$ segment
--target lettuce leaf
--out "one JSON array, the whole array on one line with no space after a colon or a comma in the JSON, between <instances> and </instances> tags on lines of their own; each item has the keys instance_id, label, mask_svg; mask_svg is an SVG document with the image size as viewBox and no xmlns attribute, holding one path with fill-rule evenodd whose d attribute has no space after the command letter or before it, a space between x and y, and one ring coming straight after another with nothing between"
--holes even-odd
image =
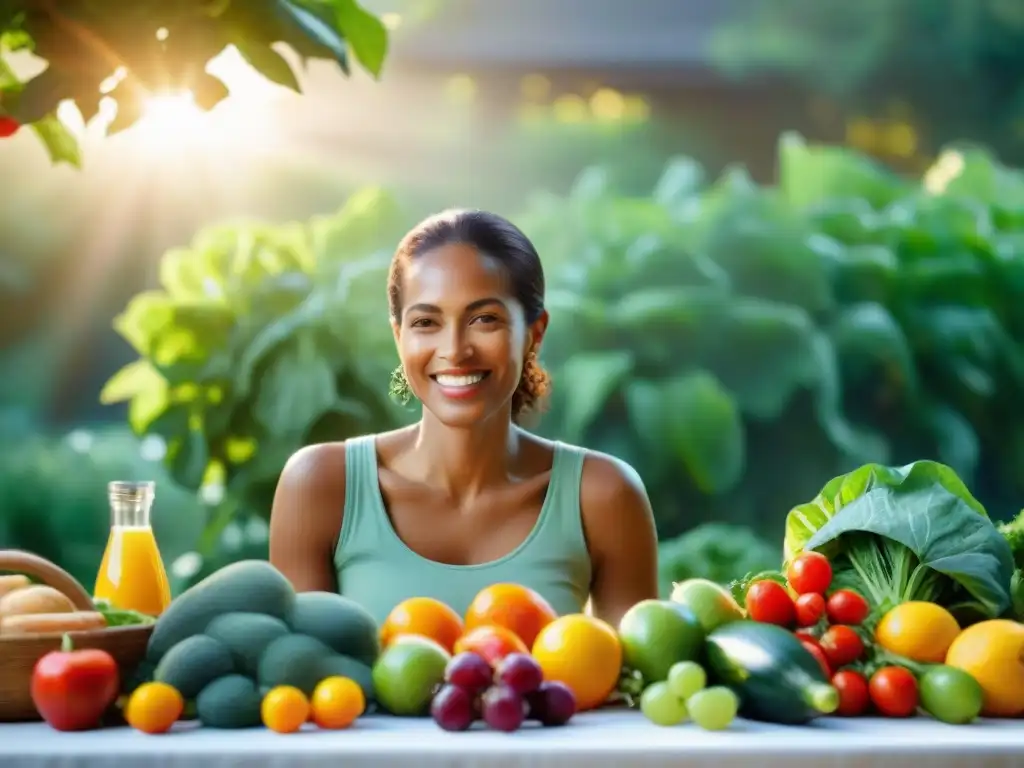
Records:
<instances>
[{"instance_id":1,"label":"lettuce leaf","mask_svg":"<svg viewBox=\"0 0 1024 768\"><path fill-rule=\"evenodd\" d=\"M820 551L832 560L838 583L859 588L872 603L882 608L901 602L922 599L941 603L958 615L974 620L1001 616L1010 605L1010 581L1015 569L1011 549L982 507L951 468L933 461L920 461L899 468L869 464L829 481L815 499L792 510L787 517L784 555L786 564L802 550Z\"/></svg>"}]
</instances>

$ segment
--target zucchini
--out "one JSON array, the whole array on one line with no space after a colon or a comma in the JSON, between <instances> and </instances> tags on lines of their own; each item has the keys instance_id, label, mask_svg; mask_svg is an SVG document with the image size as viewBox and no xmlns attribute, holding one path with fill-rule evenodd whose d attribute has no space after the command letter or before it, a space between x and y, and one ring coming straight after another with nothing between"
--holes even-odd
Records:
<instances>
[{"instance_id":1,"label":"zucchini","mask_svg":"<svg viewBox=\"0 0 1024 768\"><path fill-rule=\"evenodd\" d=\"M740 715L749 719L791 725L804 724L817 717L834 712L838 705L838 693L825 676L817 661L801 644L797 637L782 627L748 620L739 620L719 627L707 636L705 650L708 672L720 683L731 687L740 698Z\"/></svg>"}]
</instances>

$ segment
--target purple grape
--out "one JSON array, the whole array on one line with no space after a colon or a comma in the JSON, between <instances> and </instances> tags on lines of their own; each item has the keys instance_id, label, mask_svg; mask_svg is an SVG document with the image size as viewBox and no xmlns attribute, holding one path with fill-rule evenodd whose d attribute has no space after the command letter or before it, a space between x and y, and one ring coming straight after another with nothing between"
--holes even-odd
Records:
<instances>
[{"instance_id":1,"label":"purple grape","mask_svg":"<svg viewBox=\"0 0 1024 768\"><path fill-rule=\"evenodd\" d=\"M543 672L536 660L531 655L520 653L512 653L505 657L499 664L496 674L496 680L510 688L521 696L526 696L538 690L543 681Z\"/></svg>"},{"instance_id":2,"label":"purple grape","mask_svg":"<svg viewBox=\"0 0 1024 768\"><path fill-rule=\"evenodd\" d=\"M526 703L522 697L506 685L500 684L488 689L482 697L482 712L483 718L487 725L496 730L507 732L512 732L518 730L526 719L527 709Z\"/></svg>"},{"instance_id":3,"label":"purple grape","mask_svg":"<svg viewBox=\"0 0 1024 768\"><path fill-rule=\"evenodd\" d=\"M474 652L463 652L455 656L449 661L445 671L445 681L473 692L480 692L492 685L494 674L491 665L481 656Z\"/></svg>"},{"instance_id":4,"label":"purple grape","mask_svg":"<svg viewBox=\"0 0 1024 768\"><path fill-rule=\"evenodd\" d=\"M438 726L447 731L463 731L469 728L476 718L474 694L464 688L449 684L442 687L432 700L431 705L431 715Z\"/></svg>"},{"instance_id":5,"label":"purple grape","mask_svg":"<svg viewBox=\"0 0 1024 768\"><path fill-rule=\"evenodd\" d=\"M539 721L543 726L560 726L568 722L576 712L576 701L573 692L563 683L555 681L546 681L528 698L529 711L528 718Z\"/></svg>"}]
</instances>

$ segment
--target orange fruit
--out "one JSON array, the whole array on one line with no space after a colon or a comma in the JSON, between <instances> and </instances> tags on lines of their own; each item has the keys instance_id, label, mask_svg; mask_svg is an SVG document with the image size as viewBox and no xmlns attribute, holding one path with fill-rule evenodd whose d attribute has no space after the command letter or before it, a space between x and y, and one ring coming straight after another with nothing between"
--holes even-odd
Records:
<instances>
[{"instance_id":1,"label":"orange fruit","mask_svg":"<svg viewBox=\"0 0 1024 768\"><path fill-rule=\"evenodd\" d=\"M285 685L280 685L271 689L264 697L261 703L261 715L264 725L271 730L280 733L291 733L299 730L304 723L308 721L310 714L310 703L304 693L296 687Z\"/></svg>"},{"instance_id":2,"label":"orange fruit","mask_svg":"<svg viewBox=\"0 0 1024 768\"><path fill-rule=\"evenodd\" d=\"M405 635L417 635L433 640L450 652L464 631L463 621L457 612L441 601L427 597L413 597L400 602L390 613L381 626L380 635L381 645L386 648L395 638Z\"/></svg>"},{"instance_id":3,"label":"orange fruit","mask_svg":"<svg viewBox=\"0 0 1024 768\"><path fill-rule=\"evenodd\" d=\"M339 676L331 676L321 681L315 688L311 697L311 719L318 727L326 729L337 729L349 727L365 710L365 697L361 687L351 679Z\"/></svg>"},{"instance_id":4,"label":"orange fruit","mask_svg":"<svg viewBox=\"0 0 1024 768\"><path fill-rule=\"evenodd\" d=\"M480 655L494 667L505 657L512 653L529 653L529 649L518 635L503 627L495 626L481 626L469 631L454 644L454 654L466 652L474 652Z\"/></svg>"},{"instance_id":5,"label":"orange fruit","mask_svg":"<svg viewBox=\"0 0 1024 768\"><path fill-rule=\"evenodd\" d=\"M614 629L604 621L584 614L571 614L559 618L549 624L538 634L532 649L532 654L542 668L545 680L561 682L572 690L576 698L578 711L593 709L602 705L616 689L621 672L623 657L622 647Z\"/></svg>"},{"instance_id":6,"label":"orange fruit","mask_svg":"<svg viewBox=\"0 0 1024 768\"><path fill-rule=\"evenodd\" d=\"M183 696L172 686L159 682L150 682L141 685L133 691L128 700L124 714L126 722L132 727L145 733L154 734L165 733L179 720L184 708Z\"/></svg>"},{"instance_id":7,"label":"orange fruit","mask_svg":"<svg viewBox=\"0 0 1024 768\"><path fill-rule=\"evenodd\" d=\"M557 618L557 614L550 604L540 595L532 589L518 584L508 583L500 583L486 587L476 595L466 612L465 625L468 630L487 625L503 627L515 633L527 647L531 647L539 631Z\"/></svg>"}]
</instances>

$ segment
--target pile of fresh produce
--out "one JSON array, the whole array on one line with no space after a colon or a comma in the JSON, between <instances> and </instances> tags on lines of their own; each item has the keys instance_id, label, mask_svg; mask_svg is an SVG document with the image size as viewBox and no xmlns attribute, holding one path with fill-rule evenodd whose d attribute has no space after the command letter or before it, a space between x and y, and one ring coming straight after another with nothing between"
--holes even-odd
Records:
<instances>
[{"instance_id":1,"label":"pile of fresh produce","mask_svg":"<svg viewBox=\"0 0 1024 768\"><path fill-rule=\"evenodd\" d=\"M922 712L948 724L967 724L979 717L1024 716L1024 625L1010 618L1019 615L1024 516L998 528L949 467L925 460L898 469L871 464L829 481L813 501L795 507L787 517L783 569L753 574L726 587L701 577L674 583L669 599L647 599L633 606L615 627L584 613L561 616L534 590L520 584L494 584L480 591L464 615L431 597L413 597L397 605L379 628L363 608L334 593L295 593L286 578L265 561L244 561L223 568L179 596L156 622L139 680L123 711L128 723L146 732L163 732L181 717L194 717L207 726L230 728L264 725L280 732L296 731L309 721L323 728L342 728L373 709L399 716L431 717L444 731L465 731L475 725L511 733L530 723L561 727L579 713L624 700L657 726L691 723L706 730L726 730L737 716L796 726L826 715L906 717ZM100 662L64 654L49 659L52 676L75 663ZM55 710L53 686L40 674L43 709Z\"/></svg>"},{"instance_id":2,"label":"pile of fresh produce","mask_svg":"<svg viewBox=\"0 0 1024 768\"><path fill-rule=\"evenodd\" d=\"M183 717L198 719L205 727L242 728L262 725L280 732L293 732L310 721L322 728L344 728L374 704L372 666L380 655L377 625L363 608L338 594L318 592L296 594L289 581L266 561L248 560L226 566L178 596L154 624L145 660L129 684L122 714L129 725L148 733L162 733ZM45 680L44 672L54 658L40 660L36 676ZM50 713L60 708L40 706L40 714L53 725Z\"/></svg>"}]
</instances>

